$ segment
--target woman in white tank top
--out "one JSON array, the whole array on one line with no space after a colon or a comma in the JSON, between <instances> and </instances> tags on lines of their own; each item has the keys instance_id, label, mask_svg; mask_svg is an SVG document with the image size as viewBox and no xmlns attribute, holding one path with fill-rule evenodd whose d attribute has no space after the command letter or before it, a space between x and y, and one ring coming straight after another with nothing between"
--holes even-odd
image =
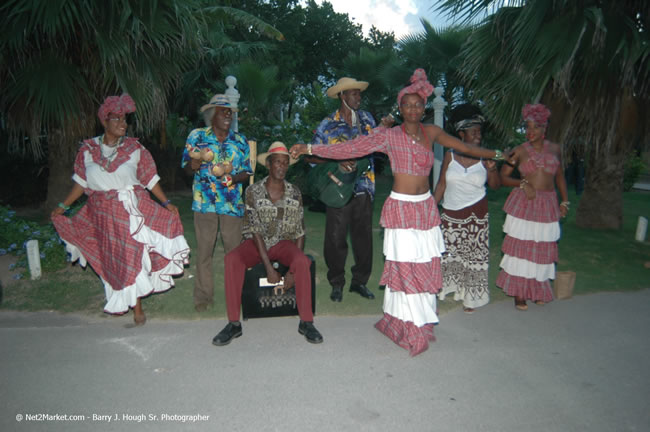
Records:
<instances>
[{"instance_id":1,"label":"woman in white tank top","mask_svg":"<svg viewBox=\"0 0 650 432\"><path fill-rule=\"evenodd\" d=\"M434 194L436 202L442 202L441 223L447 252L442 259L443 287L438 295L442 301L448 293L454 293L454 301L462 300L465 313L470 313L489 302L488 268L489 262L489 226L488 209L485 184L496 190L501 184L495 161L477 159L448 150L445 156L436 188ZM481 147L481 130L484 119L477 107L465 103L453 110L451 119L461 140L472 146Z\"/></svg>"}]
</instances>

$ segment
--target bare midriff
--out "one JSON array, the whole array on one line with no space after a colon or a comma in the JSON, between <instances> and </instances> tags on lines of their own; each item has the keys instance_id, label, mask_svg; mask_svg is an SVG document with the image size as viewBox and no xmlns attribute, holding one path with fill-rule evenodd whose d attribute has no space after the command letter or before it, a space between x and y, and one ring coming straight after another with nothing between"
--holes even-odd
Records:
<instances>
[{"instance_id":1,"label":"bare midriff","mask_svg":"<svg viewBox=\"0 0 650 432\"><path fill-rule=\"evenodd\" d=\"M428 176L423 176L400 173L394 173L394 180L392 188L392 191L407 195L419 195L430 191L429 178Z\"/></svg>"}]
</instances>

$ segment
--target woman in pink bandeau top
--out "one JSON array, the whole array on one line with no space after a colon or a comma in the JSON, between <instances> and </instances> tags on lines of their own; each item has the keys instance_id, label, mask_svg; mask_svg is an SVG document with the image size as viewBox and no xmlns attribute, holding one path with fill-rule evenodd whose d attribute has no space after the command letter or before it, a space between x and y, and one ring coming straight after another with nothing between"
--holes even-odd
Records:
<instances>
[{"instance_id":1,"label":"woman in pink bandeau top","mask_svg":"<svg viewBox=\"0 0 650 432\"><path fill-rule=\"evenodd\" d=\"M541 305L554 299L549 280L555 278L555 264L558 260L558 241L560 237L559 219L568 213L569 207L566 184L561 161L561 151L559 145L544 139L550 111L543 104L525 105L522 112L526 127L527 142L515 148L500 172L502 185L516 188L510 193L503 210L507 213L504 229L506 236L502 245L504 255L500 265L502 269L497 278L496 285L504 290L507 295L514 297L515 307L520 310L527 310L527 299ZM515 167L520 171L521 179L511 177ZM560 194L562 201L558 204L556 186Z\"/></svg>"},{"instance_id":2,"label":"woman in pink bandeau top","mask_svg":"<svg viewBox=\"0 0 650 432\"><path fill-rule=\"evenodd\" d=\"M380 223L385 229L384 242L384 252L386 259L380 283L386 286L383 305L384 317L374 326L413 356L427 350L429 341L434 341L433 324L438 323L436 295L442 286L440 258L445 249L440 226L440 219L435 201L430 191L429 176L434 160L432 145L435 140L442 145L476 157L489 158L502 157L501 152L469 146L446 133L438 126L421 123L427 100L434 88L428 81L424 70L418 68L411 78L411 84L400 91L397 100L404 121L402 125L391 128L378 127L369 135L335 145L314 145L296 144L290 149L293 157L309 154L338 160L356 158L375 152L382 152L389 156L394 179L391 193L383 207Z\"/></svg>"}]
</instances>

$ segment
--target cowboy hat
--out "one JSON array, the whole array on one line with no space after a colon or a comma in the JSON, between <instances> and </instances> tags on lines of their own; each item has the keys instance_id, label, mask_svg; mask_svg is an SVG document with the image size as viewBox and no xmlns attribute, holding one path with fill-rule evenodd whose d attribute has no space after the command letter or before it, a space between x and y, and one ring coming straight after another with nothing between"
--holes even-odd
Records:
<instances>
[{"instance_id":1,"label":"cowboy hat","mask_svg":"<svg viewBox=\"0 0 650 432\"><path fill-rule=\"evenodd\" d=\"M336 85L329 88L326 93L328 97L336 99L339 93L346 90L357 89L363 91L368 87L369 83L364 81L357 81L356 79L347 77L343 77L338 80Z\"/></svg>"},{"instance_id":2,"label":"cowboy hat","mask_svg":"<svg viewBox=\"0 0 650 432\"><path fill-rule=\"evenodd\" d=\"M217 94L213 96L208 104L202 106L200 110L201 113L209 109L219 107L230 108L232 112L236 112L239 110L232 105L228 97L224 94Z\"/></svg>"},{"instance_id":3,"label":"cowboy hat","mask_svg":"<svg viewBox=\"0 0 650 432\"><path fill-rule=\"evenodd\" d=\"M285 144L279 141L275 141L277 142L272 143L267 152L261 154L257 156L257 160L259 164L265 165L268 156L275 154L283 154L289 156L289 161L290 165L291 165L299 161L291 157L289 153Z\"/></svg>"}]
</instances>

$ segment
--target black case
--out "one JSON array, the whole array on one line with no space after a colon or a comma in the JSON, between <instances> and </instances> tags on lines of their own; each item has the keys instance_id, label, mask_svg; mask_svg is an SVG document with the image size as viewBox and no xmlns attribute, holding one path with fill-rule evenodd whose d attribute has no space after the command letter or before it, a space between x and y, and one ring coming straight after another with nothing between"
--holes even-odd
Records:
<instances>
[{"instance_id":1,"label":"black case","mask_svg":"<svg viewBox=\"0 0 650 432\"><path fill-rule=\"evenodd\" d=\"M297 305L295 299L295 288L293 288L282 295L276 295L273 290L273 287L259 287L259 280L266 277L266 271L262 262L255 266L246 270L244 285L242 291L242 315L244 320L251 318L256 318L298 315ZM311 304L312 312L315 313L315 282L316 270L314 258L308 255L311 262L310 270L311 276ZM289 268L275 262L273 264L280 274L284 275Z\"/></svg>"}]
</instances>

